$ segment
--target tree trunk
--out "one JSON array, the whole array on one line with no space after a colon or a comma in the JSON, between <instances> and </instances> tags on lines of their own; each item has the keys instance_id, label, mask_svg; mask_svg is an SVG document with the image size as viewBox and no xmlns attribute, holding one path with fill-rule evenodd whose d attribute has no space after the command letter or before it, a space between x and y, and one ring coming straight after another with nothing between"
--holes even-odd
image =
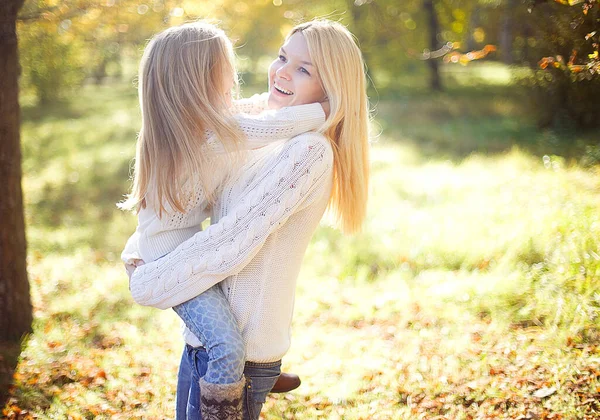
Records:
<instances>
[{"instance_id":1,"label":"tree trunk","mask_svg":"<svg viewBox=\"0 0 600 420\"><path fill-rule=\"evenodd\" d=\"M471 51L477 49L479 43L475 39L473 35L475 30L480 24L480 10L481 6L472 8L468 24L466 50Z\"/></svg>"},{"instance_id":2,"label":"tree trunk","mask_svg":"<svg viewBox=\"0 0 600 420\"><path fill-rule=\"evenodd\" d=\"M24 0L3 0L0 4L0 95L0 185L2 185L2 195L0 199L0 409L4 406L12 379L12 375L18 359L22 339L31 331L32 313L26 267L26 244L21 182L20 117L18 98L18 77L19 71L16 30L17 13Z\"/></svg>"},{"instance_id":3,"label":"tree trunk","mask_svg":"<svg viewBox=\"0 0 600 420\"><path fill-rule=\"evenodd\" d=\"M372 35L364 28L369 24L365 21L368 19L367 11L367 7L371 6L371 4L356 5L354 0L346 0L347 7L351 13L352 19L350 25L350 29L353 35L359 40L359 44L364 62L368 72L372 72L372 67L370 67L371 59Z\"/></svg>"},{"instance_id":4,"label":"tree trunk","mask_svg":"<svg viewBox=\"0 0 600 420\"><path fill-rule=\"evenodd\" d=\"M101 62L98 67L95 68L93 72L94 81L96 85L101 85L103 81L106 76L107 58L103 57Z\"/></svg>"},{"instance_id":5,"label":"tree trunk","mask_svg":"<svg viewBox=\"0 0 600 420\"><path fill-rule=\"evenodd\" d=\"M440 27L438 18L435 9L434 0L424 0L423 5L426 11L428 17L429 35L429 48L431 52L439 50L441 46L438 40L438 36ZM431 57L427 60L430 70L430 88L435 91L442 91L442 86L439 71L439 63L436 58Z\"/></svg>"},{"instance_id":6,"label":"tree trunk","mask_svg":"<svg viewBox=\"0 0 600 420\"><path fill-rule=\"evenodd\" d=\"M516 0L506 0L506 3L500 28L499 47L501 59L506 64L513 64L514 60L513 53L514 26L513 23L517 4Z\"/></svg>"}]
</instances>

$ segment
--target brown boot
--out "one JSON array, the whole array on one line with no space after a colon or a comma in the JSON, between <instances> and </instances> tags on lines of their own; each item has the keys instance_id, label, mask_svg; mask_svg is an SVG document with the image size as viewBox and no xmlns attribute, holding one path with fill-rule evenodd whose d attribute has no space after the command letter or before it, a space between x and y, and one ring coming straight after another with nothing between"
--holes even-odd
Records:
<instances>
[{"instance_id":1,"label":"brown boot","mask_svg":"<svg viewBox=\"0 0 600 420\"><path fill-rule=\"evenodd\" d=\"M297 374L289 373L281 373L277 381L273 387L270 392L275 393L283 393L288 392L297 388L301 385L301 381Z\"/></svg>"},{"instance_id":2,"label":"brown boot","mask_svg":"<svg viewBox=\"0 0 600 420\"><path fill-rule=\"evenodd\" d=\"M242 420L242 412L243 392L245 384L245 376L240 382L229 384L215 384L207 382L202 378L200 380L201 405L200 409L203 420Z\"/></svg>"}]
</instances>

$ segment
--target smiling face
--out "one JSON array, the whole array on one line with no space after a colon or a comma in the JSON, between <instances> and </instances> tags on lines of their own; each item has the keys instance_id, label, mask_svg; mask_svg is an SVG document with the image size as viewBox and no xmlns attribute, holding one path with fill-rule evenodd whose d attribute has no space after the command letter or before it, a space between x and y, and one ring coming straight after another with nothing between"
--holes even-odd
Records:
<instances>
[{"instance_id":1,"label":"smiling face","mask_svg":"<svg viewBox=\"0 0 600 420\"><path fill-rule=\"evenodd\" d=\"M306 41L301 32L297 32L290 37L281 48L278 57L271 65L269 69L269 107L276 109L288 106L299 105L323 101L325 96L316 67L312 64Z\"/></svg>"}]
</instances>

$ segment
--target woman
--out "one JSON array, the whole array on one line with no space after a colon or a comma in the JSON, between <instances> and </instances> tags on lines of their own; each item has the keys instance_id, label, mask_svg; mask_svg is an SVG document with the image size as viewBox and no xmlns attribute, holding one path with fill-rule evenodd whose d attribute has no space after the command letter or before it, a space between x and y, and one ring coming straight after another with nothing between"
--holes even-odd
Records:
<instances>
[{"instance_id":1,"label":"woman","mask_svg":"<svg viewBox=\"0 0 600 420\"><path fill-rule=\"evenodd\" d=\"M256 97L232 103L231 94L237 81L232 44L223 31L211 23L199 21L171 27L155 35L146 46L140 65L139 80L139 95L142 125L138 139L132 190L126 201L120 204L121 208L135 210L138 216L138 225L122 253L123 260L136 266L153 261L170 252L201 229L201 222L209 217L213 193L238 166L231 163L242 160L243 148L257 149L266 144L278 142L319 127L325 122L326 113L320 104L309 104L261 112L267 105L266 97ZM199 295L173 308L196 337L201 339L209 356L208 368L200 383L205 412L212 411L211 404L222 408L227 400L241 420L244 381L245 345L228 301L220 285L216 285ZM256 116L241 110L259 112Z\"/></svg>"},{"instance_id":2,"label":"woman","mask_svg":"<svg viewBox=\"0 0 600 420\"><path fill-rule=\"evenodd\" d=\"M330 105L330 114L319 133L301 134L266 155L258 155L226 185L213 209L213 225L191 238L165 257L136 269L131 278L131 293L138 303L164 309L186 302L220 281L240 327L248 360L246 372L247 380L244 408L244 418L257 419L266 395L279 375L280 360L290 347L290 330L296 281L302 258L314 230L328 205L345 233L359 230L365 217L368 185L368 108L364 67L360 52L350 33L340 23L318 20L299 25L293 29L269 70L269 104L274 108L320 101L327 97ZM206 368L205 354L198 339L185 332L186 348L182 357L178 386L178 418L183 418L182 407L187 405L190 414L197 410L199 391L197 383Z\"/></svg>"}]
</instances>

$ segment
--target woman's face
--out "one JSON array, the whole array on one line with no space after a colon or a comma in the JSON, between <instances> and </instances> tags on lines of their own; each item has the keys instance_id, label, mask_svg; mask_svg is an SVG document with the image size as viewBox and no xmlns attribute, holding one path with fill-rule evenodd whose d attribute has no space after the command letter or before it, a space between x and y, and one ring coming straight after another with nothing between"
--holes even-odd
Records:
<instances>
[{"instance_id":1,"label":"woman's face","mask_svg":"<svg viewBox=\"0 0 600 420\"><path fill-rule=\"evenodd\" d=\"M272 63L269 69L269 95L268 102L270 108L277 109L288 106L299 105L323 101L325 96L316 67L312 64L306 41L302 33L298 32L290 37L280 49L278 58Z\"/></svg>"}]
</instances>

